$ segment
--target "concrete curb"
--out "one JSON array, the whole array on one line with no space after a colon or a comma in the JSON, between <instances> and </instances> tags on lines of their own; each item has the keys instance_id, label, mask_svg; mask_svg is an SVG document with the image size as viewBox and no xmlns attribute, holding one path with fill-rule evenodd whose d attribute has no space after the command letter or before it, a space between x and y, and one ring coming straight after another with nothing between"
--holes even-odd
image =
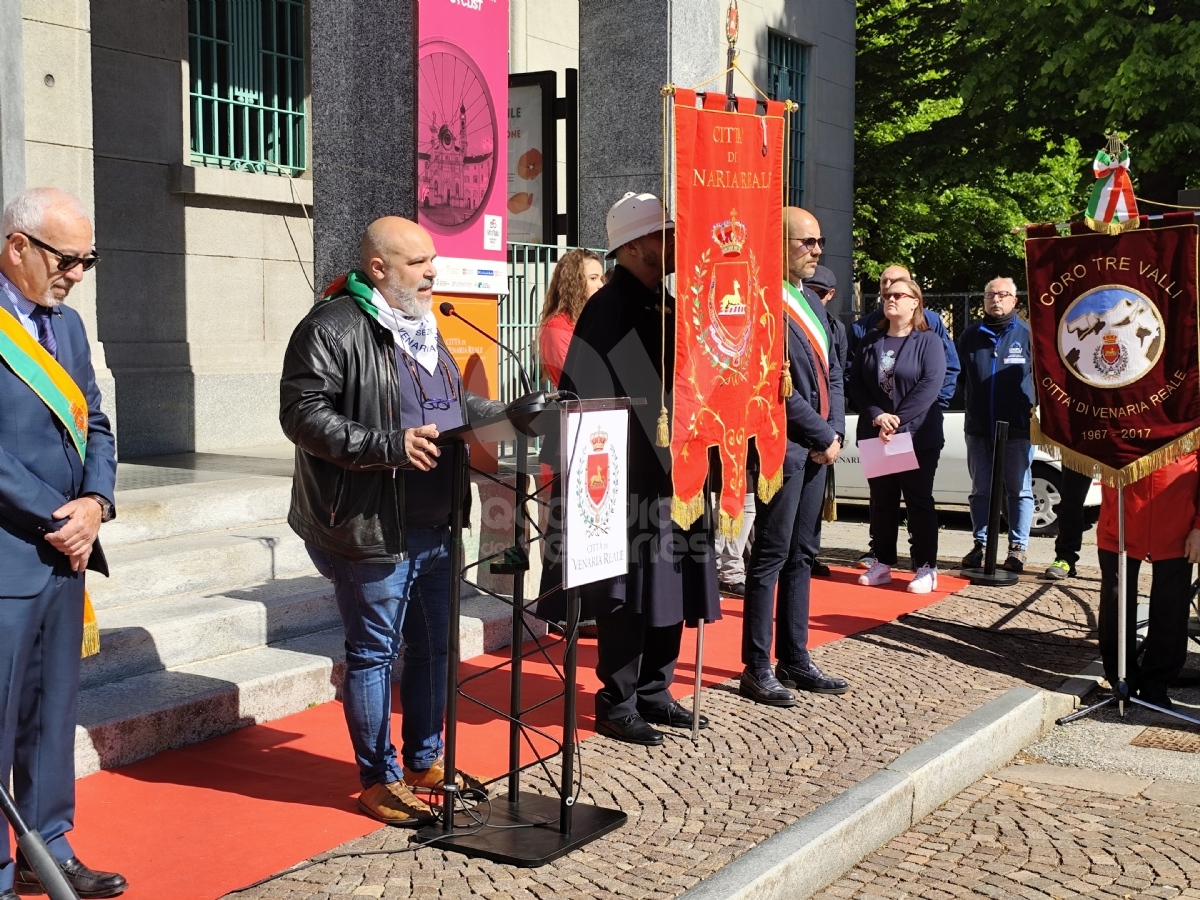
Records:
<instances>
[{"instance_id":1,"label":"concrete curb","mask_svg":"<svg viewBox=\"0 0 1200 900\"><path fill-rule=\"evenodd\" d=\"M1017 686L898 757L890 765L801 818L682 895L681 900L788 900L811 897L875 850L907 830L978 779L1006 765L1022 749L1049 731L1056 719L1074 709L1075 696Z\"/></svg>"}]
</instances>

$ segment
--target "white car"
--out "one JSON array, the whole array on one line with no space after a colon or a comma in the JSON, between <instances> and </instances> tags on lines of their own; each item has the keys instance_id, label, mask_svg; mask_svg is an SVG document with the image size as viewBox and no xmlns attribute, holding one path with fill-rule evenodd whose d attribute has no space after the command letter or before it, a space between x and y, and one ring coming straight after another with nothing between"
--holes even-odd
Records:
<instances>
[{"instance_id":1,"label":"white car","mask_svg":"<svg viewBox=\"0 0 1200 900\"><path fill-rule=\"evenodd\" d=\"M971 486L967 465L967 455L964 428L965 412L961 411L945 411L943 418L945 442L934 483L934 501L940 505L967 505ZM1041 449L1035 447L1032 475L1035 511L1030 534L1037 536L1057 534L1057 516L1055 509L1060 499L1061 464ZM853 501L868 501L869 488L862 471L855 439L858 415L850 414L846 416L846 445L835 463L835 491L838 499ZM1101 485L1098 480L1093 482L1085 501L1085 507L1099 507L1101 500Z\"/></svg>"}]
</instances>

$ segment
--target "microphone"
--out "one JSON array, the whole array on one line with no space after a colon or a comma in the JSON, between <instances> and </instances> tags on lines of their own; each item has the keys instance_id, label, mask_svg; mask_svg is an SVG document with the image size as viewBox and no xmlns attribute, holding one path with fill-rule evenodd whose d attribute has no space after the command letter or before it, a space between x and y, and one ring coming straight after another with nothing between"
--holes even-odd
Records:
<instances>
[{"instance_id":1,"label":"microphone","mask_svg":"<svg viewBox=\"0 0 1200 900\"><path fill-rule=\"evenodd\" d=\"M489 334L461 315L457 313L452 303L447 301L440 304L439 310L444 317L455 317L486 338L508 354L517 365L521 379L523 389L527 395L533 393L530 380L519 358L515 352L495 337Z\"/></svg>"}]
</instances>

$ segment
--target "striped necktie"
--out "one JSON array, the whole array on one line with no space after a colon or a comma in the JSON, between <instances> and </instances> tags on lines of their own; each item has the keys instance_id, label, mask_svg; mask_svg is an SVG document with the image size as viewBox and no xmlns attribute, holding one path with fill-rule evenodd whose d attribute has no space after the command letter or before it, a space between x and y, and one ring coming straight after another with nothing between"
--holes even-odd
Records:
<instances>
[{"instance_id":1,"label":"striped necktie","mask_svg":"<svg viewBox=\"0 0 1200 900\"><path fill-rule=\"evenodd\" d=\"M51 311L48 307L37 305L31 315L37 326L38 332L38 341L51 356L57 358L57 341L50 321Z\"/></svg>"}]
</instances>

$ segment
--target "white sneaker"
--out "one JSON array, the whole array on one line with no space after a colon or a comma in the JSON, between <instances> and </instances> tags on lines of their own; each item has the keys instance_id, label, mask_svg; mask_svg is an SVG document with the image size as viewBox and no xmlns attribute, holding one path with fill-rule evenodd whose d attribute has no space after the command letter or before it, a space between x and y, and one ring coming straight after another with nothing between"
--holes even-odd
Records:
<instances>
[{"instance_id":1,"label":"white sneaker","mask_svg":"<svg viewBox=\"0 0 1200 900\"><path fill-rule=\"evenodd\" d=\"M867 586L876 586L889 583L892 581L890 566L872 560L872 564L866 572L858 578L858 583Z\"/></svg>"},{"instance_id":2,"label":"white sneaker","mask_svg":"<svg viewBox=\"0 0 1200 900\"><path fill-rule=\"evenodd\" d=\"M877 559L868 553L861 556L856 563L857 568L868 570L874 566L877 562Z\"/></svg>"},{"instance_id":3,"label":"white sneaker","mask_svg":"<svg viewBox=\"0 0 1200 900\"><path fill-rule=\"evenodd\" d=\"M926 594L930 593L937 588L937 569L931 566L921 566L917 571L907 587L908 592L919 594Z\"/></svg>"}]
</instances>

